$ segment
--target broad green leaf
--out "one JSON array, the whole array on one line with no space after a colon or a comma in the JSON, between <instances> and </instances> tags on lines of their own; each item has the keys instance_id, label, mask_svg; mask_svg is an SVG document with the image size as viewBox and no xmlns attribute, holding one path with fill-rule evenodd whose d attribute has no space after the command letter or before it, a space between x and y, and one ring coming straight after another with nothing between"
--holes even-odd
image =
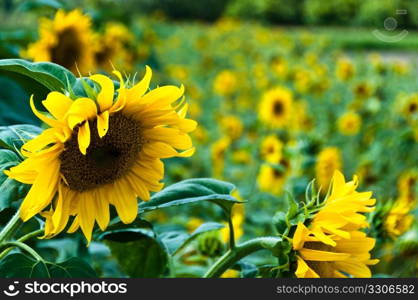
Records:
<instances>
[{"instance_id":1,"label":"broad green leaf","mask_svg":"<svg viewBox=\"0 0 418 300\"><path fill-rule=\"evenodd\" d=\"M21 59L4 59L0 61L0 70L21 74L25 76L29 79L33 81L37 81L44 86L50 91L61 91L66 90L70 87L75 84L76 78L73 73L61 66L53 63L47 62L43 62L35 63L31 62Z\"/></svg>"},{"instance_id":2,"label":"broad green leaf","mask_svg":"<svg viewBox=\"0 0 418 300\"><path fill-rule=\"evenodd\" d=\"M18 152L20 151L20 149L25 142L32 139L37 136L42 132L41 128L33 125L21 124L23 125L0 126L0 148L3 148Z\"/></svg>"},{"instance_id":3,"label":"broad green leaf","mask_svg":"<svg viewBox=\"0 0 418 300\"><path fill-rule=\"evenodd\" d=\"M240 202L229 194L236 188L233 184L209 178L200 178L198 179L188 179L172 185L152 196L151 201L139 203L139 213L169 207L189 204L204 201L209 201L217 204L229 212L233 204Z\"/></svg>"},{"instance_id":4,"label":"broad green leaf","mask_svg":"<svg viewBox=\"0 0 418 300\"><path fill-rule=\"evenodd\" d=\"M0 94L0 126L4 125L8 125L24 123L29 123L37 125L40 124L40 120L35 116L31 110L29 103L29 99L30 97L29 93L25 91L23 87L13 80L0 74L0 87L1 85Z\"/></svg>"},{"instance_id":5,"label":"broad green leaf","mask_svg":"<svg viewBox=\"0 0 418 300\"><path fill-rule=\"evenodd\" d=\"M90 265L84 261L78 258L73 257L63 262L59 263L47 263L47 265L51 278L93 278L97 277L97 275Z\"/></svg>"},{"instance_id":6,"label":"broad green leaf","mask_svg":"<svg viewBox=\"0 0 418 300\"><path fill-rule=\"evenodd\" d=\"M49 278L50 274L47 267L45 263L36 260L23 254L15 253L7 256L0 261L0 278Z\"/></svg>"},{"instance_id":7,"label":"broad green leaf","mask_svg":"<svg viewBox=\"0 0 418 300\"><path fill-rule=\"evenodd\" d=\"M22 199L27 193L29 189L30 185L23 184L14 180L10 178L3 172L20 163L20 158L13 152L9 150L0 149L0 211L6 208L10 207L12 202L18 200Z\"/></svg>"},{"instance_id":8,"label":"broad green leaf","mask_svg":"<svg viewBox=\"0 0 418 300\"><path fill-rule=\"evenodd\" d=\"M151 230L136 228L132 229L124 229L107 232L101 235L101 237L110 248L112 254L116 259L121 268L128 276L136 278L154 278L161 277L168 270L168 255L164 246Z\"/></svg>"}]
</instances>

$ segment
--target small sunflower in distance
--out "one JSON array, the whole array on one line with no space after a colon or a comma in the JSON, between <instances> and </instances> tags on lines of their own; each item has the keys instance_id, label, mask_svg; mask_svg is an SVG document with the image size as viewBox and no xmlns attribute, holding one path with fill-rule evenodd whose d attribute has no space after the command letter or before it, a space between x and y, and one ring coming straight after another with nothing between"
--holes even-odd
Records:
<instances>
[{"instance_id":1,"label":"small sunflower in distance","mask_svg":"<svg viewBox=\"0 0 418 300\"><path fill-rule=\"evenodd\" d=\"M42 61L54 62L70 70L74 73L80 72L85 74L92 70L94 66L94 48L92 42L93 38L93 34L91 30L91 20L89 16L85 15L79 10L74 10L67 13L61 10L58 10L53 20L41 18L39 28L39 40L29 45L27 50L22 55L37 62Z\"/></svg>"},{"instance_id":2,"label":"small sunflower in distance","mask_svg":"<svg viewBox=\"0 0 418 300\"><path fill-rule=\"evenodd\" d=\"M282 87L278 87L273 89L269 90L263 95L259 109L259 116L262 121L270 126L274 128L280 128L286 126L291 116L292 110L293 97L292 92Z\"/></svg>"},{"instance_id":3,"label":"small sunflower in distance","mask_svg":"<svg viewBox=\"0 0 418 300\"><path fill-rule=\"evenodd\" d=\"M260 150L261 158L266 161L266 162L275 163L281 160L282 156L283 144L275 135L269 135L263 139Z\"/></svg>"},{"instance_id":4,"label":"small sunflower in distance","mask_svg":"<svg viewBox=\"0 0 418 300\"><path fill-rule=\"evenodd\" d=\"M356 135L359 131L361 126L361 122L362 122L360 115L354 112L346 112L338 119L337 123L339 131L343 134L348 136L352 135Z\"/></svg>"},{"instance_id":5,"label":"small sunflower in distance","mask_svg":"<svg viewBox=\"0 0 418 300\"><path fill-rule=\"evenodd\" d=\"M333 175L336 170L341 170L342 166L341 153L339 149L335 147L326 147L319 153L315 167L316 171L316 178L320 187L322 193L327 193L329 185L330 185Z\"/></svg>"},{"instance_id":6,"label":"small sunflower in distance","mask_svg":"<svg viewBox=\"0 0 418 300\"><path fill-rule=\"evenodd\" d=\"M368 266L378 263L378 259L371 259L370 251L374 248L375 239L369 237L361 230L369 226L364 213L373 211L376 200L372 198L372 192L356 192L358 182L356 178L349 182L345 182L344 176L336 170L333 177L331 193L324 201L319 210L313 217L308 226L299 221L291 242L297 256L297 268L294 274L300 278L309 278L358 277L362 278L371 277L371 272Z\"/></svg>"},{"instance_id":7,"label":"small sunflower in distance","mask_svg":"<svg viewBox=\"0 0 418 300\"><path fill-rule=\"evenodd\" d=\"M137 213L137 197L144 201L150 200L150 191L155 192L161 190L164 167L161 159L173 157L187 157L195 153L189 133L194 130L198 123L186 118L188 105L181 98L184 92L184 87L164 86L148 91L152 70L147 66L144 78L136 84L125 83L119 71L113 71L121 83L116 96L112 79L99 74L88 77L101 88L94 99L84 97L73 100L60 92L51 92L42 103L53 117L48 116L35 109L33 98L29 102L35 115L50 127L22 146L21 152L27 158L20 164L5 172L9 177L21 182L32 185L20 208L20 215L24 222L39 213L46 218L44 238L54 237L64 229L71 216L75 216L68 231L73 232L80 227L89 242L96 221L101 230L105 230L109 222L109 205L113 205L123 223L129 223L135 220Z\"/></svg>"}]
</instances>

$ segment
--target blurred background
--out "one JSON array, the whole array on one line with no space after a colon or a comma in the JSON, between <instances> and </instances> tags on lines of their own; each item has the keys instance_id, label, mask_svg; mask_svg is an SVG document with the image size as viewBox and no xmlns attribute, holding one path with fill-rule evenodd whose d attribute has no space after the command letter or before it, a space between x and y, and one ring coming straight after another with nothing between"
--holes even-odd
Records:
<instances>
[{"instance_id":1,"label":"blurred background","mask_svg":"<svg viewBox=\"0 0 418 300\"><path fill-rule=\"evenodd\" d=\"M3 0L0 11L0 58L23 58L36 61L50 61L61 64L77 74L85 75L96 72L109 73L114 67L126 74L137 74L136 78L142 78L145 64L154 69L152 87L165 84L184 84L191 117L200 123L193 137L197 150L191 159L172 159L166 162L165 185L194 177L211 177L232 182L237 186L240 199L248 201L235 217L238 239L278 233L273 220L276 213L286 209L285 193L290 191L297 200L305 198L305 189L313 178L326 191L334 169L340 169L349 179L357 173L362 191L371 190L378 201L378 210L371 218L373 235L380 238L374 256L383 259L373 272L382 276L417 276L417 228L415 203L417 194L418 142L418 0L257 0L129 0L119 1L101 0L73 1L41 0L33 1ZM28 107L29 94L34 93L38 103L47 93L33 84L29 86L0 71L0 126L23 123L40 124ZM162 234L167 231L191 232L206 220L224 222L222 213L212 206L170 209L145 216ZM209 260L220 253L207 250L226 243L227 238L221 236L217 245L211 235L175 261L181 267L178 276L201 276ZM96 242L86 251L102 276L119 276L121 271L108 258L105 246ZM64 238L39 243L47 255L63 257L75 249L62 246L72 242ZM253 263L269 265L271 259L261 254L251 258ZM407 208L399 210L395 204L409 202ZM77 64L66 59L76 52Z\"/></svg>"}]
</instances>

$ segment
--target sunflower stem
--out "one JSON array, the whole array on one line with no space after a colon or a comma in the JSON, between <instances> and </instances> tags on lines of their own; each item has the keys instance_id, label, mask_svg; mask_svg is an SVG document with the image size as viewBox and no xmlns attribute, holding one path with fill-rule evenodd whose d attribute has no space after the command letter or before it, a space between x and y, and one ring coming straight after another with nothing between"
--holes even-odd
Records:
<instances>
[{"instance_id":1,"label":"sunflower stem","mask_svg":"<svg viewBox=\"0 0 418 300\"><path fill-rule=\"evenodd\" d=\"M43 233L44 231L44 229L38 229L38 230L31 232L19 238L17 241L22 243L26 241ZM12 250L14 246L10 246L12 247L7 248L2 252L0 254L0 260L4 257Z\"/></svg>"},{"instance_id":2,"label":"sunflower stem","mask_svg":"<svg viewBox=\"0 0 418 300\"><path fill-rule=\"evenodd\" d=\"M17 247L31 255L34 258L38 261L44 261L44 259L32 248L26 244L23 243L18 241L12 241L2 244L0 248L6 248ZM6 251L2 251L4 252L0 254L2 255Z\"/></svg>"},{"instance_id":3,"label":"sunflower stem","mask_svg":"<svg viewBox=\"0 0 418 300\"><path fill-rule=\"evenodd\" d=\"M228 250L218 261L213 264L203 277L206 278L215 278L219 277L227 270L232 267L236 263L243 258L251 254L260 250L267 249L271 251L276 247L278 243L282 242L282 239L277 237L259 237L248 241L236 246L232 249Z\"/></svg>"},{"instance_id":4,"label":"sunflower stem","mask_svg":"<svg viewBox=\"0 0 418 300\"><path fill-rule=\"evenodd\" d=\"M0 245L6 240L10 239L14 234L22 223L23 223L20 217L20 210L17 210L15 214L9 221L5 226L0 233Z\"/></svg>"},{"instance_id":5,"label":"sunflower stem","mask_svg":"<svg viewBox=\"0 0 418 300\"><path fill-rule=\"evenodd\" d=\"M234 229L233 225L232 218L230 215L228 219L229 233L229 243L230 249L236 248L235 247L235 236Z\"/></svg>"}]
</instances>

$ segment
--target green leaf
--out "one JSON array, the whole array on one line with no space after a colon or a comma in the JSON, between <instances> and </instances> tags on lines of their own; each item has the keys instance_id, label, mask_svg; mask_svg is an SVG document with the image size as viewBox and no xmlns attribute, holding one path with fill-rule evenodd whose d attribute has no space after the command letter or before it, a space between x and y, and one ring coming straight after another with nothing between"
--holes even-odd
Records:
<instances>
[{"instance_id":1,"label":"green leaf","mask_svg":"<svg viewBox=\"0 0 418 300\"><path fill-rule=\"evenodd\" d=\"M280 211L276 213L273 218L273 224L278 233L285 236L289 229L289 225L287 219L287 215L283 212Z\"/></svg>"},{"instance_id":2,"label":"green leaf","mask_svg":"<svg viewBox=\"0 0 418 300\"><path fill-rule=\"evenodd\" d=\"M16 181L8 177L8 176L3 172L20 163L20 158L13 152L9 150L0 149L0 211L11 206L12 202L18 200L22 199L27 193L30 186Z\"/></svg>"},{"instance_id":3,"label":"green leaf","mask_svg":"<svg viewBox=\"0 0 418 300\"><path fill-rule=\"evenodd\" d=\"M7 256L0 261L0 278L49 278L50 274L46 265L44 262L35 260L32 258L20 253L16 253Z\"/></svg>"},{"instance_id":4,"label":"green leaf","mask_svg":"<svg viewBox=\"0 0 418 300\"><path fill-rule=\"evenodd\" d=\"M93 278L98 277L96 273L89 264L82 260L78 258L73 257L61 263L47 263L47 267L48 267L51 278Z\"/></svg>"},{"instance_id":5,"label":"green leaf","mask_svg":"<svg viewBox=\"0 0 418 300\"><path fill-rule=\"evenodd\" d=\"M134 228L132 229L124 229L107 232L101 235L101 237L109 247L113 256L115 257L121 268L128 276L140 278L155 278L160 277L167 272L168 264L168 255L164 246L152 231L146 229Z\"/></svg>"},{"instance_id":6,"label":"green leaf","mask_svg":"<svg viewBox=\"0 0 418 300\"><path fill-rule=\"evenodd\" d=\"M230 211L231 207L236 203L240 202L229 194L236 188L233 184L213 179L205 178L200 178L198 179L188 179L172 185L168 187L156 194L155 193L149 202L141 202L139 205L139 213L169 207L189 204L204 201L209 201L217 204L227 211Z\"/></svg>"},{"instance_id":7,"label":"green leaf","mask_svg":"<svg viewBox=\"0 0 418 300\"><path fill-rule=\"evenodd\" d=\"M41 128L33 125L21 124L23 125L0 126L0 148L8 149L16 152L20 152L20 149L25 142L32 139L37 136L42 132Z\"/></svg>"},{"instance_id":8,"label":"green leaf","mask_svg":"<svg viewBox=\"0 0 418 300\"><path fill-rule=\"evenodd\" d=\"M75 84L76 78L73 73L61 66L53 63L48 62L44 62L34 63L21 59L4 59L0 61L0 70L21 74L25 76L30 80L39 82L41 84L51 91L61 91L66 90L70 87Z\"/></svg>"}]
</instances>

